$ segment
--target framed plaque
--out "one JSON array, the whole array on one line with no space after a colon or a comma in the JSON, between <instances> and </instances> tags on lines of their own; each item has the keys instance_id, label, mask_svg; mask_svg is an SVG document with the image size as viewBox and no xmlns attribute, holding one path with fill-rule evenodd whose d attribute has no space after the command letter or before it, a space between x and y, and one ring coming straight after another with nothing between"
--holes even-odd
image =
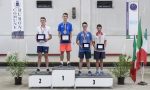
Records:
<instances>
[{"instance_id":1,"label":"framed plaque","mask_svg":"<svg viewBox=\"0 0 150 90\"><path fill-rule=\"evenodd\" d=\"M38 42L43 41L45 41L45 34L37 34L37 38L36 38Z\"/></svg>"},{"instance_id":2,"label":"framed plaque","mask_svg":"<svg viewBox=\"0 0 150 90\"><path fill-rule=\"evenodd\" d=\"M69 42L70 42L70 35L61 35L61 41L65 43L66 41L66 43Z\"/></svg>"},{"instance_id":3,"label":"framed plaque","mask_svg":"<svg viewBox=\"0 0 150 90\"><path fill-rule=\"evenodd\" d=\"M90 43L83 43L83 49L90 49Z\"/></svg>"},{"instance_id":4,"label":"framed plaque","mask_svg":"<svg viewBox=\"0 0 150 90\"><path fill-rule=\"evenodd\" d=\"M97 44L96 46L97 50L104 50L104 44Z\"/></svg>"}]
</instances>

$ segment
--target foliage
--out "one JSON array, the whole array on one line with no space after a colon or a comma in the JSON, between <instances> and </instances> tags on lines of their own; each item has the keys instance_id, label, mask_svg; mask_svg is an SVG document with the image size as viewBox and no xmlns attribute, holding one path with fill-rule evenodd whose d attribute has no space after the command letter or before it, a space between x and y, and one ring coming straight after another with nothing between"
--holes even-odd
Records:
<instances>
[{"instance_id":1,"label":"foliage","mask_svg":"<svg viewBox=\"0 0 150 90\"><path fill-rule=\"evenodd\" d=\"M124 55L120 55L119 58L119 62L117 62L113 65L116 66L110 71L117 77L127 77L129 75L131 64L129 60L132 58L129 56Z\"/></svg>"},{"instance_id":2,"label":"foliage","mask_svg":"<svg viewBox=\"0 0 150 90\"><path fill-rule=\"evenodd\" d=\"M10 53L12 54L8 54L6 60L6 62L8 66L8 71L11 71L9 72L13 75L11 76L18 77L19 77L23 75L26 65L26 61L25 60L21 61L23 60L19 60L18 55L18 53Z\"/></svg>"}]
</instances>

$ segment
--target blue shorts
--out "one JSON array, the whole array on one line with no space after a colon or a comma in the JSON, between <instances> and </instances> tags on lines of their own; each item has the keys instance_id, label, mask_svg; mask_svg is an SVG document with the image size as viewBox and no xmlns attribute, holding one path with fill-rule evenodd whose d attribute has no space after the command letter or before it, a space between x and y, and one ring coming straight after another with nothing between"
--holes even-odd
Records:
<instances>
[{"instance_id":1,"label":"blue shorts","mask_svg":"<svg viewBox=\"0 0 150 90\"><path fill-rule=\"evenodd\" d=\"M90 59L91 57L91 52L87 51L83 51L85 52L79 52L78 58L79 56L80 59L84 59L85 56L85 59Z\"/></svg>"},{"instance_id":2,"label":"blue shorts","mask_svg":"<svg viewBox=\"0 0 150 90\"><path fill-rule=\"evenodd\" d=\"M49 49L49 47L45 46L37 46L37 53L48 53Z\"/></svg>"},{"instance_id":3,"label":"blue shorts","mask_svg":"<svg viewBox=\"0 0 150 90\"><path fill-rule=\"evenodd\" d=\"M104 59L106 55L105 52L102 52L94 51L94 59L97 60L103 60Z\"/></svg>"}]
</instances>

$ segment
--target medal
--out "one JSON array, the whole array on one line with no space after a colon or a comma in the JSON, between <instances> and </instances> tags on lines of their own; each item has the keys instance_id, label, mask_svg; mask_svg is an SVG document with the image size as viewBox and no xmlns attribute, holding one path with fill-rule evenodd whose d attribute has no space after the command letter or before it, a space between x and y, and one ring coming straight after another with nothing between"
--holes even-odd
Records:
<instances>
[{"instance_id":1,"label":"medal","mask_svg":"<svg viewBox=\"0 0 150 90\"><path fill-rule=\"evenodd\" d=\"M62 32L65 34L67 34L67 31L65 30Z\"/></svg>"},{"instance_id":2,"label":"medal","mask_svg":"<svg viewBox=\"0 0 150 90\"><path fill-rule=\"evenodd\" d=\"M67 34L67 30L65 29L67 29L67 25L65 23L64 25L64 29L63 33L66 34Z\"/></svg>"},{"instance_id":3,"label":"medal","mask_svg":"<svg viewBox=\"0 0 150 90\"><path fill-rule=\"evenodd\" d=\"M86 37L87 37L86 33L83 32L83 43L87 43Z\"/></svg>"}]
</instances>

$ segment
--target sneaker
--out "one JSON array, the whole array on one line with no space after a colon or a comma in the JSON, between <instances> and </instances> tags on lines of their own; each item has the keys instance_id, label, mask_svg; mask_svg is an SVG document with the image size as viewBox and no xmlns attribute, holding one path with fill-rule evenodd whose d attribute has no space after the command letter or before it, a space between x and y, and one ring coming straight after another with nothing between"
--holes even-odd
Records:
<instances>
[{"instance_id":1,"label":"sneaker","mask_svg":"<svg viewBox=\"0 0 150 90\"><path fill-rule=\"evenodd\" d=\"M80 71L78 71L78 75L81 76L82 72Z\"/></svg>"},{"instance_id":2,"label":"sneaker","mask_svg":"<svg viewBox=\"0 0 150 90\"><path fill-rule=\"evenodd\" d=\"M92 76L92 72L90 71L88 71L88 75L91 76Z\"/></svg>"},{"instance_id":3,"label":"sneaker","mask_svg":"<svg viewBox=\"0 0 150 90\"><path fill-rule=\"evenodd\" d=\"M40 72L40 69L37 69L36 72Z\"/></svg>"},{"instance_id":4,"label":"sneaker","mask_svg":"<svg viewBox=\"0 0 150 90\"><path fill-rule=\"evenodd\" d=\"M100 74L97 70L95 74L97 76L99 76Z\"/></svg>"},{"instance_id":5,"label":"sneaker","mask_svg":"<svg viewBox=\"0 0 150 90\"><path fill-rule=\"evenodd\" d=\"M59 66L62 67L63 65L61 62Z\"/></svg>"},{"instance_id":6,"label":"sneaker","mask_svg":"<svg viewBox=\"0 0 150 90\"><path fill-rule=\"evenodd\" d=\"M102 71L101 70L99 74L101 75L104 75L104 72Z\"/></svg>"},{"instance_id":7,"label":"sneaker","mask_svg":"<svg viewBox=\"0 0 150 90\"><path fill-rule=\"evenodd\" d=\"M70 67L71 65L71 63L68 63L67 66Z\"/></svg>"},{"instance_id":8,"label":"sneaker","mask_svg":"<svg viewBox=\"0 0 150 90\"><path fill-rule=\"evenodd\" d=\"M48 72L51 70L47 69L45 70Z\"/></svg>"}]
</instances>

